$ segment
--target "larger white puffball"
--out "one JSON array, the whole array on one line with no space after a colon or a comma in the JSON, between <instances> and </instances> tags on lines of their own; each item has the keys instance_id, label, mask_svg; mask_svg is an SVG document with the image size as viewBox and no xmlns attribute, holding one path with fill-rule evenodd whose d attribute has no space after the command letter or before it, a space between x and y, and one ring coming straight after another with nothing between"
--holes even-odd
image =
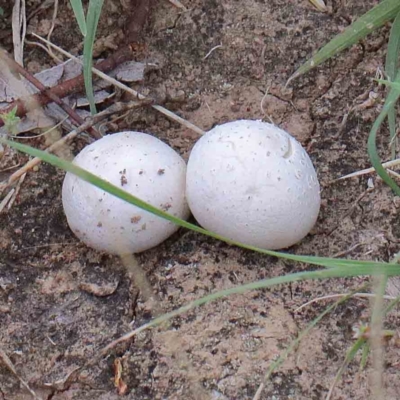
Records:
<instances>
[{"instance_id":1,"label":"larger white puffball","mask_svg":"<svg viewBox=\"0 0 400 400\"><path fill-rule=\"evenodd\" d=\"M106 136L83 149L74 160L74 164L87 170L152 205L184 220L190 215L185 196L186 164L182 158L169 146L153 136L138 132L121 132ZM82 180L71 173L67 173L63 182L62 195L63 207L70 227L76 236L92 248L113 254L136 253L152 248L165 240L178 229L176 225L126 202Z\"/></svg>"},{"instance_id":2,"label":"larger white puffball","mask_svg":"<svg viewBox=\"0 0 400 400\"><path fill-rule=\"evenodd\" d=\"M298 242L307 235L316 222L320 207L320 188L315 170L307 153L297 141L286 132L271 124L252 120L241 120L217 126L203 136L195 145L190 155L187 168L186 195L192 214L203 227L235 241L266 249L278 249L288 247Z\"/></svg>"}]
</instances>

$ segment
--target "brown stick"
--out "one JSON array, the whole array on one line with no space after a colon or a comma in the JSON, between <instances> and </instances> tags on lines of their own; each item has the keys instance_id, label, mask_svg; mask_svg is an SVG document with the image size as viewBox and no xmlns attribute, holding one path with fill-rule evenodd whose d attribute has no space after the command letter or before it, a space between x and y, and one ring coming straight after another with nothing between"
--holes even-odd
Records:
<instances>
[{"instance_id":1,"label":"brown stick","mask_svg":"<svg viewBox=\"0 0 400 400\"><path fill-rule=\"evenodd\" d=\"M47 105L48 103L52 102L51 96L57 96L59 99L81 91L84 85L84 80L83 73L50 89L48 89L42 93L38 93L27 97L16 100L4 109L0 109L0 114L8 113L17 107L17 115L21 117L25 116L27 112L34 108ZM136 46L128 45L119 50L108 58L96 64L95 68L100 70L105 73L110 72L123 62L131 60L135 54ZM0 118L0 127L4 125L4 123Z\"/></svg>"},{"instance_id":2,"label":"brown stick","mask_svg":"<svg viewBox=\"0 0 400 400\"><path fill-rule=\"evenodd\" d=\"M131 7L128 8L132 11L128 18L125 31L126 37L124 46L115 53L105 60L96 64L95 68L105 73L110 72L123 62L131 60L136 52L142 49L142 46L138 44L140 35L144 27L151 10L153 0L131 0ZM80 91L84 85L83 73L80 76L73 78L45 91L26 98L19 99L11 103L7 108L0 110L0 114L7 113L17 107L17 116L22 117L31 109L46 105L52 101L57 97L60 99L67 96ZM5 124L0 118L0 127Z\"/></svg>"},{"instance_id":3,"label":"brown stick","mask_svg":"<svg viewBox=\"0 0 400 400\"><path fill-rule=\"evenodd\" d=\"M78 125L82 125L84 121L73 109L66 104L56 95L47 90L47 89L42 83L6 54L5 51L1 51L0 53L3 59L12 71L14 70L23 76L38 89L43 92L45 92L48 97L62 108ZM103 136L94 128L89 126L88 133L92 136L97 139L101 138Z\"/></svg>"}]
</instances>

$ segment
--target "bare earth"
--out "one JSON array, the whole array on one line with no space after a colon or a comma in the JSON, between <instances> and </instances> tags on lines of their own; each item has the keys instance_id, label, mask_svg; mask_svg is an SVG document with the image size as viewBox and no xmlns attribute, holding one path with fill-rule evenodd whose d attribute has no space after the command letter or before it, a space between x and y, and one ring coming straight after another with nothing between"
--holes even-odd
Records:
<instances>
[{"instance_id":1,"label":"bare earth","mask_svg":"<svg viewBox=\"0 0 400 400\"><path fill-rule=\"evenodd\" d=\"M61 204L60 190L64 173L44 164L37 171L29 173L12 208L0 216L0 345L19 374L42 399L119 399L114 383L116 358L121 364L127 399L253 399L270 364L329 303L321 301L295 313L297 307L315 297L354 290L366 280L361 278L296 283L224 298L183 315L158 328L147 331L113 349L92 366L73 374L112 340L164 313L215 291L258 280L309 269L309 266L287 262L239 249L182 229L161 246L137 256L160 303L147 302L118 259L100 254L79 243L68 228ZM388 27L285 88L286 81L295 70L322 45L379 1L327 1L333 12L321 14L306 0L182 0L189 9L184 13L166 1L158 1L143 35L146 48L139 59L156 58L162 63L161 70L150 72L137 88L168 100L165 106L205 130L219 123L243 118L271 120L291 133L307 148L317 170L323 190L323 203L319 220L312 233L298 245L290 249L291 253L388 261L399 249L399 199L373 175L374 188L368 191L367 176L331 183L337 177L369 166L366 144L370 126L380 111L385 93L372 79L384 65ZM340 306L323 319L267 383L259 399L323 399L352 344L353 328L368 320L370 313L368 300L354 299ZM127 115L114 129L131 129L155 134L187 158L198 135L148 108ZM121 41L127 1L108 0L99 26L97 56L104 56ZM339 382L334 394L334 399L365 399L370 395L371 365L359 372L359 356ZM52 41L75 54L81 53L81 38L67 0L61 0ZM399 349L391 344L385 356L386 399L399 399ZM4 363L0 362L0 400L32 398ZM42 49L26 44L25 64L32 73L55 65ZM6 12L0 19L0 41L7 50L12 51L10 2L0 1ZM46 36L54 12L52 7L40 11L29 22L29 29ZM396 329L400 322L395 311L385 323L386 329ZM75 155L87 142L79 138L70 147ZM8 166L26 162L24 155L14 155ZM44 2L27 1L28 15ZM44 139L30 141L32 145L44 148ZM343 117L356 105L343 126ZM0 172L2 180L11 172Z\"/></svg>"}]
</instances>

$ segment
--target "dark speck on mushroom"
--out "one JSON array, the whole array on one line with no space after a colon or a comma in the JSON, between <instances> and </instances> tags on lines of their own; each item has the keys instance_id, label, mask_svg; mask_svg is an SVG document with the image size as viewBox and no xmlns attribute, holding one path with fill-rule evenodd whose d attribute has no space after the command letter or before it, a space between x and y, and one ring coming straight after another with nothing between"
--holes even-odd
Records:
<instances>
[{"instance_id":1,"label":"dark speck on mushroom","mask_svg":"<svg viewBox=\"0 0 400 400\"><path fill-rule=\"evenodd\" d=\"M122 175L120 180L121 184L121 186L123 186L127 184L128 182L125 175Z\"/></svg>"},{"instance_id":2,"label":"dark speck on mushroom","mask_svg":"<svg viewBox=\"0 0 400 400\"><path fill-rule=\"evenodd\" d=\"M135 223L135 224L139 222L141 220L141 216L139 215L135 215L137 216L133 216L131 219L131 223Z\"/></svg>"}]
</instances>

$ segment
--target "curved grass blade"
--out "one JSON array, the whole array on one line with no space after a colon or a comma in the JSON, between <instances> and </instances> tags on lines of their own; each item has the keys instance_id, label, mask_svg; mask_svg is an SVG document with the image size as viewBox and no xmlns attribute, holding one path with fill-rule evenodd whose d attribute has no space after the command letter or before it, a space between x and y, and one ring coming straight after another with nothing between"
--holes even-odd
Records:
<instances>
[{"instance_id":1,"label":"curved grass blade","mask_svg":"<svg viewBox=\"0 0 400 400\"><path fill-rule=\"evenodd\" d=\"M313 320L311 322L305 329L301 331L296 339L292 341L288 347L278 359L271 364L266 373L264 379L264 383L268 380L273 372L281 365L294 350L305 336L329 313L335 309L339 305L346 301L359 291L359 289L356 290L341 298L334 303L329 306Z\"/></svg>"},{"instance_id":2,"label":"curved grass blade","mask_svg":"<svg viewBox=\"0 0 400 400\"><path fill-rule=\"evenodd\" d=\"M356 267L380 270L383 268L394 268L392 264L383 262L337 259L322 257L297 255L262 249L234 241L178 218L159 209L145 202L89 172L71 163L56 156L32 147L0 138L0 142L32 156L37 157L48 163L66 171L73 173L82 179L111 194L155 215L170 221L177 225L191 230L240 247L268 255L325 267L330 269ZM395 267L400 271L400 265Z\"/></svg>"},{"instance_id":3,"label":"curved grass blade","mask_svg":"<svg viewBox=\"0 0 400 400\"><path fill-rule=\"evenodd\" d=\"M268 255L328 267L327 269L312 271L301 272L246 284L214 293L192 302L178 309L159 317L135 330L128 333L106 346L99 354L103 354L120 342L128 340L138 333L167 321L196 307L229 295L244 293L251 290L270 287L274 285L303 280L361 276L375 276L379 275L392 276L400 276L400 265L391 263L379 262L344 260L339 260L321 257L300 256L261 249L231 241L221 236L179 219L148 204L113 185L80 168L73 164L43 151L18 143L0 139L1 142L35 157L39 157L49 163L74 174L97 187L130 203L181 226L217 239Z\"/></svg>"},{"instance_id":4,"label":"curved grass blade","mask_svg":"<svg viewBox=\"0 0 400 400\"><path fill-rule=\"evenodd\" d=\"M83 63L84 63L83 70L85 83L86 95L88 99L90 105L90 109L92 114L96 114L96 109L94 96L93 89L92 74L93 60L92 56L95 37L98 23L100 17L103 4L104 0L90 0L87 15L87 33L84 40Z\"/></svg>"},{"instance_id":5,"label":"curved grass blade","mask_svg":"<svg viewBox=\"0 0 400 400\"><path fill-rule=\"evenodd\" d=\"M386 56L385 66L385 70L386 74L390 81L394 81L397 73L398 65L398 58L400 47L400 12L398 12L395 18L391 28L388 44Z\"/></svg>"},{"instance_id":6,"label":"curved grass blade","mask_svg":"<svg viewBox=\"0 0 400 400\"><path fill-rule=\"evenodd\" d=\"M332 57L341 51L349 47L395 17L400 10L400 0L384 0L359 18L342 32L335 37L321 49L309 60L304 64L289 78L288 83L293 79L303 74Z\"/></svg>"},{"instance_id":7,"label":"curved grass blade","mask_svg":"<svg viewBox=\"0 0 400 400\"><path fill-rule=\"evenodd\" d=\"M364 337L360 337L352 346L348 351L344 360L336 375L325 400L329 400L331 397L333 393L333 391L337 383L341 377L347 367L350 363L355 357L358 351L363 348L363 349L368 348L366 339Z\"/></svg>"},{"instance_id":8,"label":"curved grass blade","mask_svg":"<svg viewBox=\"0 0 400 400\"><path fill-rule=\"evenodd\" d=\"M386 55L385 70L387 76L390 81L394 81L397 73L398 65L398 61L400 46L400 11L396 17L392 25L389 38L387 51ZM393 107L388 111L389 132L390 130L391 156L394 160L396 156L396 142L395 138L396 132L396 116L395 107Z\"/></svg>"},{"instance_id":9,"label":"curved grass blade","mask_svg":"<svg viewBox=\"0 0 400 400\"><path fill-rule=\"evenodd\" d=\"M397 196L400 196L400 188L392 178L391 178L382 165L377 151L376 144L377 132L387 116L390 110L396 103L400 96L400 72L397 72L395 81L393 82L379 80L379 82L387 84L391 87L381 112L375 121L371 129L367 144L368 152L372 165L378 174L388 186L390 186Z\"/></svg>"},{"instance_id":10,"label":"curved grass blade","mask_svg":"<svg viewBox=\"0 0 400 400\"><path fill-rule=\"evenodd\" d=\"M87 32L86 22L83 7L82 0L70 0L71 5L76 19L81 32L84 37L86 36Z\"/></svg>"},{"instance_id":11,"label":"curved grass blade","mask_svg":"<svg viewBox=\"0 0 400 400\"><path fill-rule=\"evenodd\" d=\"M370 347L368 343L367 342L363 348L362 356L361 357L360 366L359 370L362 371L366 368L368 357L370 351Z\"/></svg>"},{"instance_id":12,"label":"curved grass blade","mask_svg":"<svg viewBox=\"0 0 400 400\"><path fill-rule=\"evenodd\" d=\"M399 295L396 299L392 300L384 311L384 315L387 315L400 301L400 297Z\"/></svg>"},{"instance_id":13,"label":"curved grass blade","mask_svg":"<svg viewBox=\"0 0 400 400\"><path fill-rule=\"evenodd\" d=\"M160 316L148 323L122 336L105 347L101 352L101 355L105 353L111 348L120 343L128 340L141 332L166 322L173 318L188 312L194 308L217 300L223 297L236 294L242 294L252 290L263 289L281 284L306 280L311 280L344 277L383 275L392 276L400 274L400 265L395 265L389 263L376 267L370 267L356 266L351 268L343 267L332 268L324 270L300 272L258 281L219 291L198 299L175 310ZM317 323L329 312L339 303L347 299L351 294L340 299L321 314L313 322ZM304 336L302 331L300 340ZM286 257L284 253L279 256ZM272 365L268 371L272 371Z\"/></svg>"}]
</instances>

